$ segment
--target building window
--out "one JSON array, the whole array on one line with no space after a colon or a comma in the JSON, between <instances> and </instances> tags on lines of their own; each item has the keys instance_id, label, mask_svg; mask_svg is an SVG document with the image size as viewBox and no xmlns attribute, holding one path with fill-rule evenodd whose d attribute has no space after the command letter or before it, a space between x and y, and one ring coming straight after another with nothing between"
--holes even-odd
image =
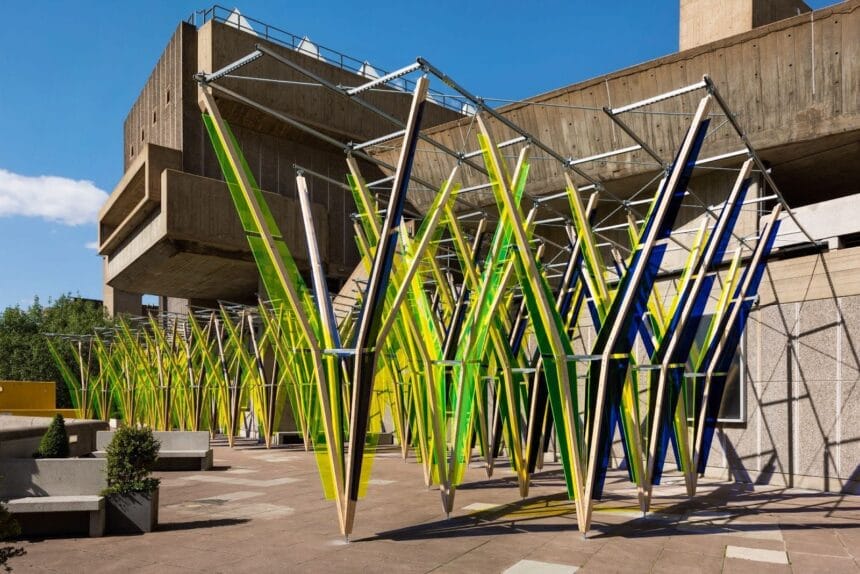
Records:
<instances>
[{"instance_id":1,"label":"building window","mask_svg":"<svg viewBox=\"0 0 860 574\"><path fill-rule=\"evenodd\" d=\"M170 103L171 99L171 94L170 89L167 89L166 92L166 96L165 103L168 104Z\"/></svg>"},{"instance_id":2,"label":"building window","mask_svg":"<svg viewBox=\"0 0 860 574\"><path fill-rule=\"evenodd\" d=\"M134 156L134 147L132 146L130 146L130 150L129 154L131 158L132 157Z\"/></svg>"},{"instance_id":3,"label":"building window","mask_svg":"<svg viewBox=\"0 0 860 574\"><path fill-rule=\"evenodd\" d=\"M736 351L727 375L723 397L717 422L734 424L746 422L746 385L748 378L746 371L745 355L746 333L744 332L741 337L741 341ZM692 391L695 385L704 384L704 378L698 377L688 377L686 388L688 392L686 399L688 421L692 421L694 416L691 410L694 405ZM701 349L708 331L713 315L705 314L702 318L696 336L696 349ZM693 369L688 364L688 373Z\"/></svg>"},{"instance_id":4,"label":"building window","mask_svg":"<svg viewBox=\"0 0 860 574\"><path fill-rule=\"evenodd\" d=\"M144 141L145 137L145 132L142 128L141 133L141 141Z\"/></svg>"},{"instance_id":5,"label":"building window","mask_svg":"<svg viewBox=\"0 0 860 574\"><path fill-rule=\"evenodd\" d=\"M155 124L157 121L157 113L154 109L152 117L153 124Z\"/></svg>"}]
</instances>

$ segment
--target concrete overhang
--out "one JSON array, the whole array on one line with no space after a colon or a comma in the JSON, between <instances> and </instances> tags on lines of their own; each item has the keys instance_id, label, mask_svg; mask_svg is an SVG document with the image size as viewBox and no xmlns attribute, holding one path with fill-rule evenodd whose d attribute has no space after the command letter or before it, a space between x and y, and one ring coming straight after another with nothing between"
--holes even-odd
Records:
<instances>
[{"instance_id":1,"label":"concrete overhang","mask_svg":"<svg viewBox=\"0 0 860 574\"><path fill-rule=\"evenodd\" d=\"M181 169L182 155L180 151L153 144L146 144L141 154L136 157L99 212L99 255L109 255L127 238L158 208L161 201L161 174L164 169Z\"/></svg>"},{"instance_id":2,"label":"concrete overhang","mask_svg":"<svg viewBox=\"0 0 860 574\"><path fill-rule=\"evenodd\" d=\"M160 197L157 209L153 210L119 243L109 251L105 270L105 283L116 289L139 293L153 293L190 299L223 299L244 300L258 290L259 282L257 269L225 182L165 168L160 175ZM300 208L297 201L273 193L263 192L287 244L302 269L307 265ZM320 242L321 255L325 260L328 250L328 223L326 210L322 205L312 204L312 211Z\"/></svg>"}]
</instances>

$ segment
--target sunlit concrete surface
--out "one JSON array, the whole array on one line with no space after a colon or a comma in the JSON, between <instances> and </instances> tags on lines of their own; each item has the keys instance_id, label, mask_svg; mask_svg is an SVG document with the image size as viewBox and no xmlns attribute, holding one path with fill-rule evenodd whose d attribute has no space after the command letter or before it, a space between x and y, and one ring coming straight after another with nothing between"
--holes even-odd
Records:
<instances>
[{"instance_id":1,"label":"sunlit concrete surface","mask_svg":"<svg viewBox=\"0 0 860 574\"><path fill-rule=\"evenodd\" d=\"M394 450L377 454L366 497L359 502L355 530L348 544L339 534L334 502L324 499L313 455L293 446L271 450L250 443L234 449L216 445L213 471L158 473L162 479L159 531L147 535L25 541L26 555L11 562L15 572L207 572L625 572L860 572L860 497L704 480L696 499L687 500L682 481L669 476L655 493L654 513L643 517L638 508L635 490L622 471L611 471L605 499L596 503L595 522L587 540L577 532L573 506L565 497L560 466L548 461L534 479L530 497L520 501L514 475L505 467L498 467L490 479L479 463L473 463L456 495L455 512L448 520L442 512L438 491L424 487L421 468L414 460L404 462Z\"/></svg>"}]
</instances>

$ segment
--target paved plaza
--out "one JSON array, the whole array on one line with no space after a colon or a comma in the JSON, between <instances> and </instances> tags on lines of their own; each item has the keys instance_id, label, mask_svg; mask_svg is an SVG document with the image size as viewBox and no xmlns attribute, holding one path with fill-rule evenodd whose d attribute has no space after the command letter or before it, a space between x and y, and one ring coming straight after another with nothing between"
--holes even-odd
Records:
<instances>
[{"instance_id":1,"label":"paved plaza","mask_svg":"<svg viewBox=\"0 0 860 574\"><path fill-rule=\"evenodd\" d=\"M535 477L528 500L520 500L512 472L499 467L490 479L477 463L469 469L466 482L456 493L455 512L449 520L442 514L439 492L425 488L420 464L402 461L398 449L378 453L366 497L359 502L355 532L347 544L339 534L334 503L324 499L313 455L296 446L271 449L249 444L235 447L216 446L214 471L160 473L160 530L147 535L26 541L27 555L11 562L15 572L149 572L163 574L174 572L417 572L495 572L560 574L566 572L828 572L860 572L860 497L769 487L703 481L698 497L687 500L680 478L670 477L655 492L654 512L644 519L638 509L635 490L620 471L611 471L605 498L596 504L594 524L587 540L577 532L573 506L563 493L563 479L559 464L548 463Z\"/></svg>"}]
</instances>

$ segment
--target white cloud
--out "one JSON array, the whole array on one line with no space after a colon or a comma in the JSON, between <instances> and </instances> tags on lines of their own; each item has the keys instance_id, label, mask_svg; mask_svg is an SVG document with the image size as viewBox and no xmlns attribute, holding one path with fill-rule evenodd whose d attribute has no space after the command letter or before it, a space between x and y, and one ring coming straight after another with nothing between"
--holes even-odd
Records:
<instances>
[{"instance_id":1,"label":"white cloud","mask_svg":"<svg viewBox=\"0 0 860 574\"><path fill-rule=\"evenodd\" d=\"M90 181L53 176L23 176L0 168L0 216L15 216L36 217L68 225L81 225L95 222L100 208L108 197L108 193L98 188Z\"/></svg>"},{"instance_id":2,"label":"white cloud","mask_svg":"<svg viewBox=\"0 0 860 574\"><path fill-rule=\"evenodd\" d=\"M96 250L98 250L99 245L98 241L91 241L87 243L83 246L87 249Z\"/></svg>"}]
</instances>

